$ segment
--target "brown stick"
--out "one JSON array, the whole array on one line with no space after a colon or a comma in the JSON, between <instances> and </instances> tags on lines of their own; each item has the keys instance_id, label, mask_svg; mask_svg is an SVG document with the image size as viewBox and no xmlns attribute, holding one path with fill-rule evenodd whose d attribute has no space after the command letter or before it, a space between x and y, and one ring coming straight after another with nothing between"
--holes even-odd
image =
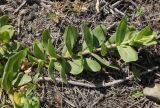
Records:
<instances>
[{"instance_id":1,"label":"brown stick","mask_svg":"<svg viewBox=\"0 0 160 108\"><path fill-rule=\"evenodd\" d=\"M134 75L131 75L123 79L115 80L114 81L102 84L92 84L80 82L74 81L69 80L68 83L69 84L77 86L85 87L90 88L100 88L113 86L124 82L128 80L130 80L134 78ZM152 68L145 71L140 74L142 75L146 75L144 74L150 73L160 68L158 67L160 66L156 66ZM47 77L42 78L44 77L39 77L38 81L40 82L41 81L52 81L51 78ZM58 83L62 83L64 82L60 79L62 78L56 78L56 80Z\"/></svg>"},{"instance_id":2,"label":"brown stick","mask_svg":"<svg viewBox=\"0 0 160 108\"><path fill-rule=\"evenodd\" d=\"M16 10L12 13L15 14L27 3L27 0L24 0L20 6L16 9L14 9Z\"/></svg>"}]
</instances>

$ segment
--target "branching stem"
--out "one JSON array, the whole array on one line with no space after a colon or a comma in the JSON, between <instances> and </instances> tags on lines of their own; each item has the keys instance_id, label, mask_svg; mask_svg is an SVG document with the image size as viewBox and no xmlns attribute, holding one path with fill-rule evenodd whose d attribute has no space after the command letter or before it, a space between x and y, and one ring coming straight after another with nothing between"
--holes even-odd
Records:
<instances>
[{"instance_id":1,"label":"branching stem","mask_svg":"<svg viewBox=\"0 0 160 108\"><path fill-rule=\"evenodd\" d=\"M85 50L85 51L78 55L81 56L81 55L84 56L90 54L91 52L89 50ZM108 49L115 48L116 46L116 44L109 44L111 45L106 45L107 50ZM65 57L61 56L60 55L59 59L62 58L67 59L71 59L73 57L69 56L63 56ZM93 51L92 53L96 53L101 51L101 48L98 48L94 50Z\"/></svg>"}]
</instances>

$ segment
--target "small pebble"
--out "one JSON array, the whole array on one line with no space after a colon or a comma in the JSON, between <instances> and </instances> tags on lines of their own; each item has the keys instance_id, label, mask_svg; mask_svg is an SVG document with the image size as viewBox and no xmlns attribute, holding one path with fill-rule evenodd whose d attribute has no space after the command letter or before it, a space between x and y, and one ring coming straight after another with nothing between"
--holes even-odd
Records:
<instances>
[{"instance_id":1,"label":"small pebble","mask_svg":"<svg viewBox=\"0 0 160 108\"><path fill-rule=\"evenodd\" d=\"M143 91L143 94L148 98L153 101L158 102L156 103L160 103L160 84L157 84L156 82L156 84L150 87L145 87Z\"/></svg>"}]
</instances>

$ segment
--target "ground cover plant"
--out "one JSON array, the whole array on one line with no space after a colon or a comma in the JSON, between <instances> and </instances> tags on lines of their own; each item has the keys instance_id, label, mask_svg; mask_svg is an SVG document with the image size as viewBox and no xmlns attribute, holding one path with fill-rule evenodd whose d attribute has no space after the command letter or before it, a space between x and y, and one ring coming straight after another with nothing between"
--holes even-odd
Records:
<instances>
[{"instance_id":1,"label":"ground cover plant","mask_svg":"<svg viewBox=\"0 0 160 108\"><path fill-rule=\"evenodd\" d=\"M0 52L0 68L1 74L0 74L1 90L0 94L3 99L3 107L5 107L5 101L8 96L12 103L15 108L39 108L40 104L39 99L32 94L36 90L36 86L38 83L38 78L43 75L43 68L48 69L48 75L55 83L55 78L54 73L56 69L60 74L62 81L67 84L67 75L76 75L80 74L85 71L92 72L100 72L102 66L106 66L113 69L118 70L119 68L109 62L105 58L110 51L112 51L126 63L136 61L138 60L138 49L142 47L147 46L153 45L157 43L156 39L157 33L152 31L150 27L148 26L144 28L140 31L138 31L132 26L128 26L127 21L127 17L124 17L120 22L116 30L116 32L108 36L106 27L103 25L98 25L92 30L84 23L82 29L83 33L83 42L77 46L78 36L77 28L73 25L68 25L65 30L64 35L64 46L61 54L58 54L53 46L53 44L50 35L50 31L47 29L43 30L42 37L41 41L35 41L33 45L32 50L25 45L19 42L12 42L11 39L14 33L14 30L12 26L8 25L8 16L0 16L0 43L1 47ZM36 66L36 74L31 75L24 70L29 64L32 67Z\"/></svg>"}]
</instances>

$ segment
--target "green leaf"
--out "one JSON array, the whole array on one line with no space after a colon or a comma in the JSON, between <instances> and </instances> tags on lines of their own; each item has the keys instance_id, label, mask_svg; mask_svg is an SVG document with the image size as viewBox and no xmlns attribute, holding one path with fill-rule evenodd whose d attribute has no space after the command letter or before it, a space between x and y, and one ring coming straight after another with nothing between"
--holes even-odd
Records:
<instances>
[{"instance_id":1,"label":"green leaf","mask_svg":"<svg viewBox=\"0 0 160 108\"><path fill-rule=\"evenodd\" d=\"M155 37L153 40L148 41L145 43L143 44L146 46L154 45L157 44L157 41Z\"/></svg>"},{"instance_id":2,"label":"green leaf","mask_svg":"<svg viewBox=\"0 0 160 108\"><path fill-rule=\"evenodd\" d=\"M121 21L116 31L116 44L119 45L122 43L125 37L126 32L127 28L127 17L124 17Z\"/></svg>"},{"instance_id":3,"label":"green leaf","mask_svg":"<svg viewBox=\"0 0 160 108\"><path fill-rule=\"evenodd\" d=\"M125 62L129 62L138 60L138 55L136 51L131 47L129 46L117 46L118 51L121 57Z\"/></svg>"},{"instance_id":4,"label":"green leaf","mask_svg":"<svg viewBox=\"0 0 160 108\"><path fill-rule=\"evenodd\" d=\"M99 55L92 53L90 54L101 63L106 66L114 69L119 70L119 68L111 64L106 60L101 58Z\"/></svg>"},{"instance_id":5,"label":"green leaf","mask_svg":"<svg viewBox=\"0 0 160 108\"><path fill-rule=\"evenodd\" d=\"M99 48L100 44L99 46L99 42L98 40L95 36L94 37L92 33L93 39L93 47L95 48Z\"/></svg>"},{"instance_id":6,"label":"green leaf","mask_svg":"<svg viewBox=\"0 0 160 108\"><path fill-rule=\"evenodd\" d=\"M56 58L57 58L57 55L55 50L53 46L52 45L50 34L49 30L47 29L45 29L42 34L42 39L43 45L46 51L51 57Z\"/></svg>"},{"instance_id":7,"label":"green leaf","mask_svg":"<svg viewBox=\"0 0 160 108\"><path fill-rule=\"evenodd\" d=\"M142 44L140 45L144 45L147 46L149 42L150 43L153 39L154 40L155 37L152 35L150 35L150 36L142 38L142 39L136 41L136 42ZM149 43L149 45L150 45L150 44Z\"/></svg>"},{"instance_id":8,"label":"green leaf","mask_svg":"<svg viewBox=\"0 0 160 108\"><path fill-rule=\"evenodd\" d=\"M144 36L148 36L152 35L153 32L152 31L150 27L149 26L145 26L147 27L143 28L135 38L135 40L139 40L143 38Z\"/></svg>"},{"instance_id":9,"label":"green leaf","mask_svg":"<svg viewBox=\"0 0 160 108\"><path fill-rule=\"evenodd\" d=\"M50 40L51 39L49 30L47 29L45 29L42 33L42 42L45 49L47 49L48 44L48 40Z\"/></svg>"},{"instance_id":10,"label":"green leaf","mask_svg":"<svg viewBox=\"0 0 160 108\"><path fill-rule=\"evenodd\" d=\"M66 74L66 73L68 69L67 70L68 66L67 68L67 61L66 63L65 59L63 59L59 61L61 66L60 75L61 78L64 83L67 83Z\"/></svg>"},{"instance_id":11,"label":"green leaf","mask_svg":"<svg viewBox=\"0 0 160 108\"><path fill-rule=\"evenodd\" d=\"M24 95L20 92L15 91L13 94L13 98L11 98L12 95L10 93L10 99L13 100L13 104L14 108L22 108L24 104L25 100L25 99Z\"/></svg>"},{"instance_id":12,"label":"green leaf","mask_svg":"<svg viewBox=\"0 0 160 108\"><path fill-rule=\"evenodd\" d=\"M28 100L28 103L25 103L24 108L41 108L39 99L36 97L30 96L32 97L30 97L26 100Z\"/></svg>"},{"instance_id":13,"label":"green leaf","mask_svg":"<svg viewBox=\"0 0 160 108\"><path fill-rule=\"evenodd\" d=\"M32 80L31 76L30 76L26 74L19 73L17 76L17 77L14 81L13 79L12 85L17 86L21 86L26 84L30 82L31 80L32 82Z\"/></svg>"},{"instance_id":14,"label":"green leaf","mask_svg":"<svg viewBox=\"0 0 160 108\"><path fill-rule=\"evenodd\" d=\"M10 39L9 33L6 31L1 33L0 34L0 43L8 43Z\"/></svg>"},{"instance_id":15,"label":"green leaf","mask_svg":"<svg viewBox=\"0 0 160 108\"><path fill-rule=\"evenodd\" d=\"M2 81L2 78L0 78L0 97L2 94L2 89L1 85Z\"/></svg>"},{"instance_id":16,"label":"green leaf","mask_svg":"<svg viewBox=\"0 0 160 108\"><path fill-rule=\"evenodd\" d=\"M44 53L40 48L40 44L38 42L34 42L33 48L33 52L36 58L43 60L45 60L45 56Z\"/></svg>"},{"instance_id":17,"label":"green leaf","mask_svg":"<svg viewBox=\"0 0 160 108\"><path fill-rule=\"evenodd\" d=\"M135 37L137 34L137 33L134 27L132 26L128 26L126 32L125 37L122 43L120 44L125 44L123 45L130 43L131 43L131 42Z\"/></svg>"},{"instance_id":18,"label":"green leaf","mask_svg":"<svg viewBox=\"0 0 160 108\"><path fill-rule=\"evenodd\" d=\"M51 40L48 40L48 48L47 46L48 49L47 50L49 55L54 58L57 58L57 55L55 49L52 45Z\"/></svg>"},{"instance_id":19,"label":"green leaf","mask_svg":"<svg viewBox=\"0 0 160 108\"><path fill-rule=\"evenodd\" d=\"M9 58L6 64L4 69L4 73L2 79L2 83L3 89L4 89L8 92L9 92L12 86L12 82L15 76L16 75L17 75L19 67L22 62L25 58L27 53L27 52L26 48L25 50L23 50L15 54Z\"/></svg>"},{"instance_id":20,"label":"green leaf","mask_svg":"<svg viewBox=\"0 0 160 108\"><path fill-rule=\"evenodd\" d=\"M38 65L38 67L36 71L36 73L33 79L33 82L36 83L37 83L38 79L39 76L43 73L43 69L44 63L43 61L40 61Z\"/></svg>"},{"instance_id":21,"label":"green leaf","mask_svg":"<svg viewBox=\"0 0 160 108\"><path fill-rule=\"evenodd\" d=\"M7 47L8 51L13 52L17 52L21 49L24 49L24 47L22 43L20 42L12 43L12 42L8 44Z\"/></svg>"},{"instance_id":22,"label":"green leaf","mask_svg":"<svg viewBox=\"0 0 160 108\"><path fill-rule=\"evenodd\" d=\"M80 59L76 59L72 61L69 61L70 66L71 64L71 69L70 73L74 75L78 75L78 74L82 73L83 69L83 65L82 62L84 62Z\"/></svg>"},{"instance_id":23,"label":"green leaf","mask_svg":"<svg viewBox=\"0 0 160 108\"><path fill-rule=\"evenodd\" d=\"M68 51L72 56L73 54L72 50L74 46L77 39L77 29L73 26L68 26L65 30L64 35L64 39L65 45Z\"/></svg>"},{"instance_id":24,"label":"green leaf","mask_svg":"<svg viewBox=\"0 0 160 108\"><path fill-rule=\"evenodd\" d=\"M67 56L71 57L71 56L66 47L65 45L62 50L62 56L65 56L63 57Z\"/></svg>"},{"instance_id":25,"label":"green leaf","mask_svg":"<svg viewBox=\"0 0 160 108\"><path fill-rule=\"evenodd\" d=\"M85 42L88 47L89 51L92 52L93 50L93 35L91 35L90 31L86 24L83 26L83 33Z\"/></svg>"},{"instance_id":26,"label":"green leaf","mask_svg":"<svg viewBox=\"0 0 160 108\"><path fill-rule=\"evenodd\" d=\"M4 67L0 62L0 77L3 72L4 68Z\"/></svg>"},{"instance_id":27,"label":"green leaf","mask_svg":"<svg viewBox=\"0 0 160 108\"><path fill-rule=\"evenodd\" d=\"M3 57L5 53L5 48L4 47L0 47L0 60L2 56Z\"/></svg>"},{"instance_id":28,"label":"green leaf","mask_svg":"<svg viewBox=\"0 0 160 108\"><path fill-rule=\"evenodd\" d=\"M27 96L24 94L22 98L24 100L20 101L22 102L22 105L15 108L41 108L39 98L36 97L31 94ZM17 100L21 98L19 97L18 97Z\"/></svg>"},{"instance_id":29,"label":"green leaf","mask_svg":"<svg viewBox=\"0 0 160 108\"><path fill-rule=\"evenodd\" d=\"M54 65L55 67L54 68L58 71L60 72L62 67L61 68L61 64L59 62L55 62Z\"/></svg>"},{"instance_id":30,"label":"green leaf","mask_svg":"<svg viewBox=\"0 0 160 108\"><path fill-rule=\"evenodd\" d=\"M103 25L99 25L97 26L92 30L93 34L99 42L99 46L100 45L106 40L107 28Z\"/></svg>"},{"instance_id":31,"label":"green leaf","mask_svg":"<svg viewBox=\"0 0 160 108\"><path fill-rule=\"evenodd\" d=\"M8 32L11 39L12 35L13 37L14 31L13 26L9 25L5 25L1 27L0 28L0 34L4 32Z\"/></svg>"},{"instance_id":32,"label":"green leaf","mask_svg":"<svg viewBox=\"0 0 160 108\"><path fill-rule=\"evenodd\" d=\"M67 50L66 46L63 46L63 48L61 52L62 52L62 56L65 56L67 51Z\"/></svg>"},{"instance_id":33,"label":"green leaf","mask_svg":"<svg viewBox=\"0 0 160 108\"><path fill-rule=\"evenodd\" d=\"M110 37L105 43L105 45L108 45L115 44L116 40L116 34L114 32L114 34L110 36Z\"/></svg>"},{"instance_id":34,"label":"green leaf","mask_svg":"<svg viewBox=\"0 0 160 108\"><path fill-rule=\"evenodd\" d=\"M31 94L33 93L31 92L36 90L36 87L37 85L33 83L28 83L27 86L26 96L30 95Z\"/></svg>"},{"instance_id":35,"label":"green leaf","mask_svg":"<svg viewBox=\"0 0 160 108\"><path fill-rule=\"evenodd\" d=\"M81 49L82 52L89 51L89 50L85 41L83 41L82 46L82 51Z\"/></svg>"},{"instance_id":36,"label":"green leaf","mask_svg":"<svg viewBox=\"0 0 160 108\"><path fill-rule=\"evenodd\" d=\"M151 35L147 36L144 35L141 39L138 40L134 39L130 44L130 45L138 47L145 46L147 46L157 44L157 40L156 39L157 33L153 32Z\"/></svg>"},{"instance_id":37,"label":"green leaf","mask_svg":"<svg viewBox=\"0 0 160 108\"><path fill-rule=\"evenodd\" d=\"M37 58L30 55L28 55L28 58L31 63L38 63L39 62L39 58L38 60Z\"/></svg>"},{"instance_id":38,"label":"green leaf","mask_svg":"<svg viewBox=\"0 0 160 108\"><path fill-rule=\"evenodd\" d=\"M101 70L101 66L97 61L87 58L86 60L85 58L84 65L85 69L90 70L94 72L97 72Z\"/></svg>"},{"instance_id":39,"label":"green leaf","mask_svg":"<svg viewBox=\"0 0 160 108\"><path fill-rule=\"evenodd\" d=\"M134 99L136 99L142 97L143 95L142 91L137 90L133 90L135 91L132 91L131 97Z\"/></svg>"},{"instance_id":40,"label":"green leaf","mask_svg":"<svg viewBox=\"0 0 160 108\"><path fill-rule=\"evenodd\" d=\"M0 27L1 27L7 24L9 19L9 17L5 15L3 16L1 16L0 19Z\"/></svg>"},{"instance_id":41,"label":"green leaf","mask_svg":"<svg viewBox=\"0 0 160 108\"><path fill-rule=\"evenodd\" d=\"M1 86L2 82L2 78L0 76L0 90L2 87ZM1 95L0 94L0 96L1 96Z\"/></svg>"},{"instance_id":42,"label":"green leaf","mask_svg":"<svg viewBox=\"0 0 160 108\"><path fill-rule=\"evenodd\" d=\"M120 44L126 45L124 44L129 44L134 40L134 36L135 37L137 33L134 31L130 32L127 32L125 36L125 37L124 41Z\"/></svg>"},{"instance_id":43,"label":"green leaf","mask_svg":"<svg viewBox=\"0 0 160 108\"><path fill-rule=\"evenodd\" d=\"M105 44L103 43L101 46L101 55L104 56L106 55L108 50Z\"/></svg>"},{"instance_id":44,"label":"green leaf","mask_svg":"<svg viewBox=\"0 0 160 108\"><path fill-rule=\"evenodd\" d=\"M55 81L55 78L53 72L54 74L54 60L52 59L51 58L48 69L48 73L49 77L53 80L51 81Z\"/></svg>"}]
</instances>

